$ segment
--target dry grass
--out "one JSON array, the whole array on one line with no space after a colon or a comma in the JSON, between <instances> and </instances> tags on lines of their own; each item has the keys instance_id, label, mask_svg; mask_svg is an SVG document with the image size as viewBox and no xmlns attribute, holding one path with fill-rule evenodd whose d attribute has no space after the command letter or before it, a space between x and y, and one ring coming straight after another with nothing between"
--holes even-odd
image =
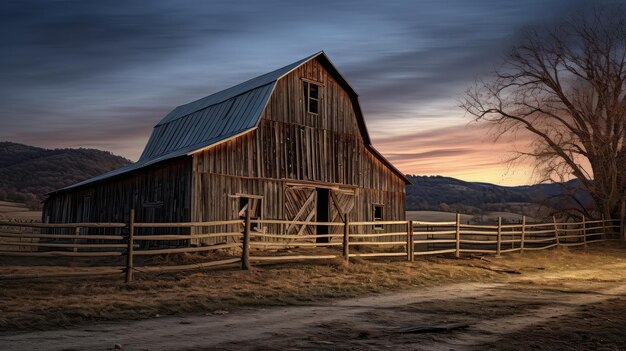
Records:
<instances>
[{"instance_id":1,"label":"dry grass","mask_svg":"<svg viewBox=\"0 0 626 351\"><path fill-rule=\"evenodd\" d=\"M456 213L451 212L433 211L406 211L406 216L407 220L424 221L443 222L456 221ZM461 221L464 222L471 220L474 217L471 215L461 214Z\"/></svg>"},{"instance_id":2,"label":"dry grass","mask_svg":"<svg viewBox=\"0 0 626 351\"><path fill-rule=\"evenodd\" d=\"M29 222L34 221L41 221L41 211L35 211L31 210L21 203L10 202L6 201L0 201L0 220L21 221L19 222L25 221Z\"/></svg>"},{"instance_id":3,"label":"dry grass","mask_svg":"<svg viewBox=\"0 0 626 351\"><path fill-rule=\"evenodd\" d=\"M580 250L556 250L508 255L501 258L470 257L459 260L443 257L423 259L410 263L399 259L374 261L354 259L349 266L340 260L257 266L249 272L236 269L198 271L175 274L137 274L138 280L129 285L122 284L122 277L46 280L0 281L0 328L7 330L16 329L42 329L79 324L88 321L135 319L190 312L221 313L220 311L253 306L312 304L333 298L352 297L387 291L462 282L482 282L505 281L511 277L527 279L530 287L539 280L549 283L552 276L559 279L557 289L566 288L567 281L621 281L626 279L626 246L591 246L587 252ZM186 256L185 262L199 260L194 256ZM597 267L603 267L603 274L597 274ZM589 276L591 267L596 269L594 276ZM503 272L521 272L521 276ZM173 263L167 260L159 263Z\"/></svg>"},{"instance_id":4,"label":"dry grass","mask_svg":"<svg viewBox=\"0 0 626 351\"><path fill-rule=\"evenodd\" d=\"M256 267L250 271L235 269L156 275L138 275L138 280L129 285L122 284L121 277L102 278L0 282L0 329L26 329L55 327L75 324L87 321L146 318L162 315L202 311L209 313L218 310L264 305L309 304L331 298L359 296L388 290L408 288L457 281L484 281L493 279L496 273L479 268L450 265L444 262L426 260L413 263L398 261L388 262L382 261L376 262L355 260L347 267L341 260L328 263L292 264L269 265Z\"/></svg>"}]
</instances>

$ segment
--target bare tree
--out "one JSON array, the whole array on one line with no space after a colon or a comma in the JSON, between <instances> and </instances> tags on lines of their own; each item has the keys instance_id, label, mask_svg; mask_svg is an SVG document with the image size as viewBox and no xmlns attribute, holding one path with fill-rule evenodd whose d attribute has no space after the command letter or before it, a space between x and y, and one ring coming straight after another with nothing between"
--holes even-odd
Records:
<instances>
[{"instance_id":1,"label":"bare tree","mask_svg":"<svg viewBox=\"0 0 626 351\"><path fill-rule=\"evenodd\" d=\"M529 152L522 152L520 156L534 158L542 181L577 178L593 198L600 213L608 218L618 218L626 195L626 25L623 7L596 8L575 16L551 28L525 30L521 43L513 48L500 69L496 70L490 79L481 81L467 91L461 106L477 120L493 123L499 135L516 132L523 129L531 133L535 138Z\"/></svg>"}]
</instances>

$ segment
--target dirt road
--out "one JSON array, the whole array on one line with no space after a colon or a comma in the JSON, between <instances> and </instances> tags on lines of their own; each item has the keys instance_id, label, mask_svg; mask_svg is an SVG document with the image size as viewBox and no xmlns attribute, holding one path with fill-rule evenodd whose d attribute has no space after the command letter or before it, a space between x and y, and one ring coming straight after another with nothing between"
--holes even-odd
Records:
<instances>
[{"instance_id":1,"label":"dirt road","mask_svg":"<svg viewBox=\"0 0 626 351\"><path fill-rule=\"evenodd\" d=\"M565 350L597 349L618 350L626 348L625 326L626 318L626 286L620 281L586 279L581 281L564 277L537 276L532 278L519 277L500 283L466 283L345 300L314 306L297 306L242 310L235 312L217 311L213 314L163 317L133 322L103 323L70 329L7 334L0 334L0 344L4 350L108 350L119 344L126 350L208 350L277 349L296 350L345 349L442 350L522 349ZM442 332L420 333L399 333L403 328L456 324L468 324L466 328Z\"/></svg>"}]
</instances>

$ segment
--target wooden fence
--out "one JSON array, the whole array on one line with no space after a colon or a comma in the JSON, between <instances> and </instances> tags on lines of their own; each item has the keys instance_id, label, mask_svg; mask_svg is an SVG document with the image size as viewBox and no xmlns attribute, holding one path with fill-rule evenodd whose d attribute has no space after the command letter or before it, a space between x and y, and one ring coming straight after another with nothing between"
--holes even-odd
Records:
<instances>
[{"instance_id":1,"label":"wooden fence","mask_svg":"<svg viewBox=\"0 0 626 351\"><path fill-rule=\"evenodd\" d=\"M129 223L74 223L52 224L0 222L0 259L7 257L55 257L53 271L40 269L47 264L32 265L30 260L26 264L31 270L5 273L0 271L0 279L124 274L126 282L132 282L134 272L168 272L219 266L240 266L247 270L253 263L331 259L341 258L347 261L355 257L402 257L412 262L416 256L452 254L459 258L462 254L496 254L542 250L559 246L584 246L603 241L624 239L620 220L588 220L584 218L578 222L558 222L555 218L549 223L526 223L525 217L520 224L503 224L501 219L493 225L461 223L459 215L451 222L397 221L355 222L312 222L244 218L240 220L178 223L135 223L132 209ZM206 260L187 264L165 265L137 265L141 258L158 255L173 255L183 253L206 253ZM141 228L159 228L176 232L181 228L213 228L240 228L238 230L215 233L186 235L174 234L139 235ZM318 233L339 233L327 234L288 235L281 232L270 233L264 228L279 228L310 225ZM204 246L171 247L171 243L191 242L206 238L216 239L216 244ZM91 262L104 258L113 259L98 266L76 267L76 258L87 258ZM164 244L156 248L144 248L142 241ZM98 228L98 234L83 234L84 228Z\"/></svg>"}]
</instances>

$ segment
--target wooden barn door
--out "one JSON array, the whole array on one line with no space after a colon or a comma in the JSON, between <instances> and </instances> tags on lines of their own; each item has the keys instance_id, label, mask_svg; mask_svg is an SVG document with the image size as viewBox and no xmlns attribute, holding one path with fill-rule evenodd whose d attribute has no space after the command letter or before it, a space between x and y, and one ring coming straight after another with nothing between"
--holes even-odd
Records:
<instances>
[{"instance_id":1,"label":"wooden barn door","mask_svg":"<svg viewBox=\"0 0 626 351\"><path fill-rule=\"evenodd\" d=\"M355 206L355 194L354 190L332 189L330 193L330 222L341 222L345 221L344 214L350 214ZM334 226L330 230L331 234L341 234L344 228L336 226Z\"/></svg>"},{"instance_id":2,"label":"wooden barn door","mask_svg":"<svg viewBox=\"0 0 626 351\"><path fill-rule=\"evenodd\" d=\"M316 187L308 185L290 185L285 186L285 215L287 220L306 222L312 221L327 222L340 222L344 221L344 214L352 211L355 206L355 195L353 190L340 189L325 187ZM342 227L316 226L301 224L290 224L286 226L284 233L293 235L338 234L342 233ZM316 242L329 242L328 238L317 238Z\"/></svg>"},{"instance_id":3,"label":"wooden barn door","mask_svg":"<svg viewBox=\"0 0 626 351\"><path fill-rule=\"evenodd\" d=\"M286 185L284 193L285 199L285 215L287 220L292 221L300 221L304 222L313 221L316 219L317 206L317 193L314 187L294 185ZM316 233L314 226L308 226L304 224L288 224L285 229L284 234L311 235Z\"/></svg>"}]
</instances>

